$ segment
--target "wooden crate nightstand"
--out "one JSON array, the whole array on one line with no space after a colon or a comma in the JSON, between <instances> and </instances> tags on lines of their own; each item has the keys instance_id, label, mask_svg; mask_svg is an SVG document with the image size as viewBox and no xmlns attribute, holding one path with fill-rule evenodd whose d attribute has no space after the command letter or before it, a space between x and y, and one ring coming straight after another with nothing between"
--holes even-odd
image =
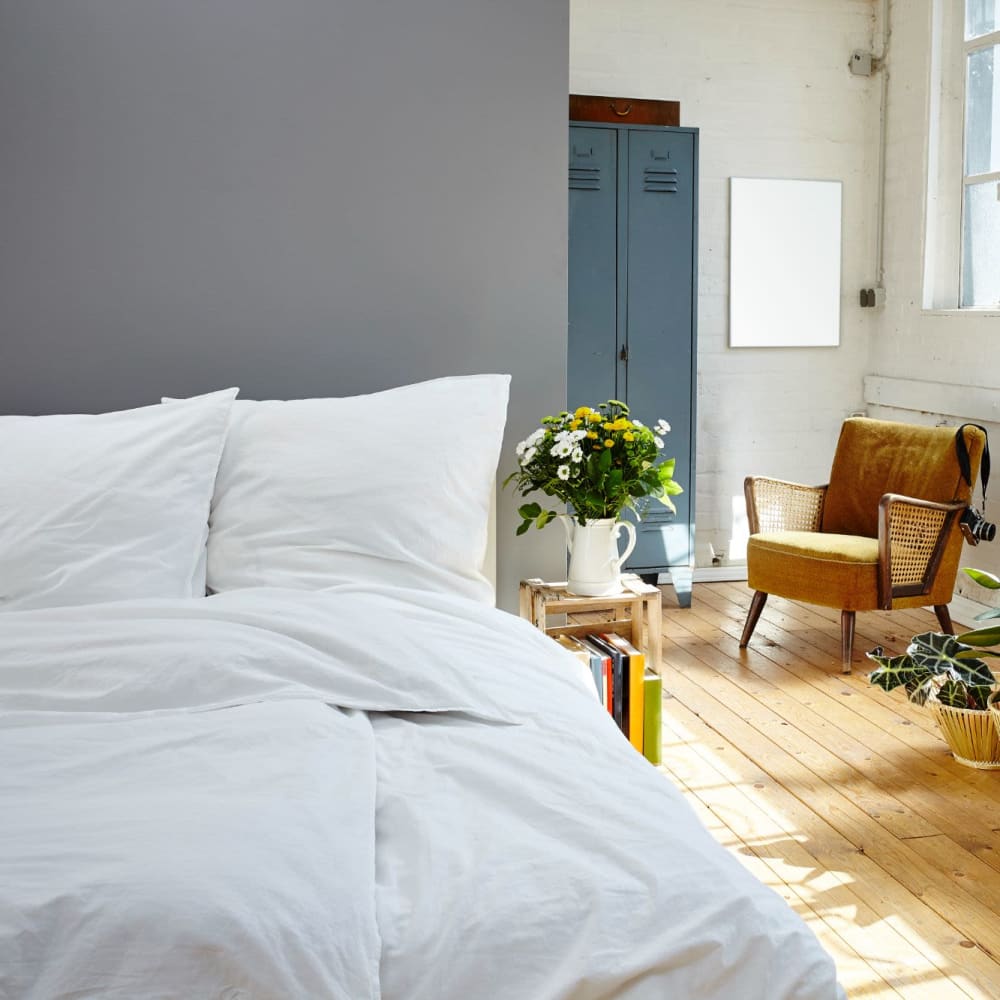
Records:
<instances>
[{"instance_id":1,"label":"wooden crate nightstand","mask_svg":"<svg viewBox=\"0 0 1000 1000\"><path fill-rule=\"evenodd\" d=\"M635 574L622 574L623 589L621 594L604 597L586 597L568 594L565 582L552 583L536 579L523 580L520 584L520 615L551 636L567 635L585 635L596 630L595 623L583 624L549 625L549 617L554 615L604 612L611 613L611 620L601 624L601 630L614 632L626 636L633 645L644 652L647 665L659 673L661 669L661 592L657 587L645 583Z\"/></svg>"}]
</instances>

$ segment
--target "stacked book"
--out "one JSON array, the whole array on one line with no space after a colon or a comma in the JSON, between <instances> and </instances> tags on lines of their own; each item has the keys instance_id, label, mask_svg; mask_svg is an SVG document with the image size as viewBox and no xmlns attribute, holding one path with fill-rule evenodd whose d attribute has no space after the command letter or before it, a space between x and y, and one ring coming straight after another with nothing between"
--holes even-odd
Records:
<instances>
[{"instance_id":1,"label":"stacked book","mask_svg":"<svg viewBox=\"0 0 1000 1000\"><path fill-rule=\"evenodd\" d=\"M658 675L646 668L644 655L622 636L612 632L596 632L583 636L559 635L556 640L590 668L599 699L631 744L652 763L660 764L662 680Z\"/></svg>"}]
</instances>

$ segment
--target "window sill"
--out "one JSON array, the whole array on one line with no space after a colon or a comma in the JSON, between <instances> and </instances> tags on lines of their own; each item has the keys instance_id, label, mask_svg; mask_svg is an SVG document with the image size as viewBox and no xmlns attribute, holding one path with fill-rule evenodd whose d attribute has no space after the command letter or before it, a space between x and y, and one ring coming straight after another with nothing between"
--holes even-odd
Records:
<instances>
[{"instance_id":1,"label":"window sill","mask_svg":"<svg viewBox=\"0 0 1000 1000\"><path fill-rule=\"evenodd\" d=\"M921 309L922 315L940 317L966 317L970 316L978 318L1000 318L1000 307L970 307L966 308L938 309Z\"/></svg>"}]
</instances>

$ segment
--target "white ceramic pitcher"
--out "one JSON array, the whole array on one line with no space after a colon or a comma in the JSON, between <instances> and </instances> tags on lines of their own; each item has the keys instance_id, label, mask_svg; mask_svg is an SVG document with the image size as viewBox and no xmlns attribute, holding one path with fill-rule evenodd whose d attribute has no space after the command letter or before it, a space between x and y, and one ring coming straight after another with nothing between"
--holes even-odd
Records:
<instances>
[{"instance_id":1,"label":"white ceramic pitcher","mask_svg":"<svg viewBox=\"0 0 1000 1000\"><path fill-rule=\"evenodd\" d=\"M567 535L567 543L570 555L567 588L570 593L583 596L606 596L622 593L622 586L620 576L622 565L631 553L636 543L636 532L633 523L610 518L591 521L581 526L569 515L559 515ZM618 534L623 529L627 532L628 539L624 553L618 554Z\"/></svg>"}]
</instances>

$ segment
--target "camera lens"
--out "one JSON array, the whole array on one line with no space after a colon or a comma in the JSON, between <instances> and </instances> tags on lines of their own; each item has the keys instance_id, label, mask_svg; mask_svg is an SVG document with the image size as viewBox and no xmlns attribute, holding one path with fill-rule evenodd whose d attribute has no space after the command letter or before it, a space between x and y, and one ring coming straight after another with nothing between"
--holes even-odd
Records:
<instances>
[{"instance_id":1,"label":"camera lens","mask_svg":"<svg viewBox=\"0 0 1000 1000\"><path fill-rule=\"evenodd\" d=\"M991 542L995 539L996 533L996 524L984 520L980 522L978 534L981 539L987 541Z\"/></svg>"}]
</instances>

